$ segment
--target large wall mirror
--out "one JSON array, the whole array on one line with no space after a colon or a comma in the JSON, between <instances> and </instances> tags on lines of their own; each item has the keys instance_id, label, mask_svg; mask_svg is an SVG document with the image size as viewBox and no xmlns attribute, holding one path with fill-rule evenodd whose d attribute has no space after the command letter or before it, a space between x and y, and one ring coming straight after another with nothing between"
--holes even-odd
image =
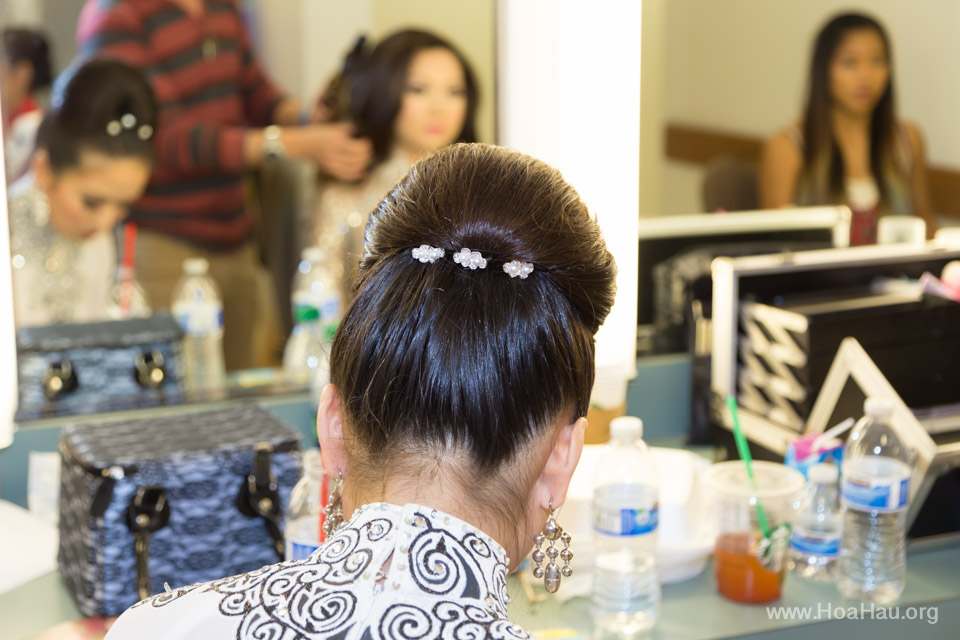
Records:
<instances>
[{"instance_id":1,"label":"large wall mirror","mask_svg":"<svg viewBox=\"0 0 960 640\"><path fill-rule=\"evenodd\" d=\"M960 131L954 115L960 107L960 90L953 78L953 64L960 50L951 30L960 18L960 5L950 0L931 0L921 10L896 0L780 2L759 0L643 0L643 71L641 201L641 216L685 214L707 211L702 192L708 164L720 155L738 155L748 163L756 161L761 141L794 123L801 115L815 35L831 17L841 12L858 11L874 16L886 30L892 46L892 68L898 117L916 125L923 134L935 213L941 216L941 224L960 225Z\"/></svg>"},{"instance_id":2,"label":"large wall mirror","mask_svg":"<svg viewBox=\"0 0 960 640\"><path fill-rule=\"evenodd\" d=\"M643 0L640 30L642 45L640 142L640 216L643 221L711 211L703 192L710 165L718 156L732 155L755 164L763 139L793 123L800 115L813 36L822 24L836 12L854 8L873 14L887 29L893 46L893 67L899 116L918 125L924 136L934 209L943 225L956 224L960 217L960 131L952 121L960 101L947 62L958 53L948 30L960 17L960 8L950 0L932 0L920 15L897 0L845 3L834 0L772 4L763 0ZM453 4L435 0L367 0L345 3L328 0L245 0L238 2L264 68L284 91L307 102L314 101L359 35L364 34L374 43L397 29L414 26L430 30L456 44L472 65L480 89L476 130L479 141L496 142L496 28L498 3L494 0ZM273 234L277 216L286 221L311 209L311 193L291 198L289 176L273 176L253 186L264 222L260 239L263 257L274 284L276 316L268 329L275 340L257 364L276 365L291 324L290 283L303 241L291 244L288 239L304 233L302 224ZM2 7L3 25L43 29L50 41L54 73L61 71L75 55L76 25L85 0L7 0ZM253 394L268 392L262 372L235 378ZM597 93L598 115L602 113L603 88L590 88ZM310 184L309 174L301 174L296 185ZM11 110L3 96L4 112Z\"/></svg>"},{"instance_id":3,"label":"large wall mirror","mask_svg":"<svg viewBox=\"0 0 960 640\"><path fill-rule=\"evenodd\" d=\"M370 48L391 34L404 29L425 30L451 43L463 54L475 77L478 98L474 115L474 137L481 142L496 142L495 24L496 0L452 4L438 0L360 0L345 3L332 0L235 0L256 55L266 73L282 92L313 106L333 76L343 68L345 56L362 35ZM303 392L305 386L283 377L283 352L295 321L291 301L293 277L301 267L301 250L323 236L313 224L324 184L317 179L315 167L306 162L282 162L251 173L245 180L248 211L254 211L256 228L254 242L268 283L271 312L260 314L256 322L256 350L247 367L232 371L227 357L226 391L180 395L176 402ZM23 28L43 34L48 42L51 74L55 78L77 55L78 22L91 5L108 6L117 0L5 0L0 7L0 19L4 28ZM8 144L8 163L13 168L8 186L30 169L27 161L33 144L14 149ZM25 108L22 95L5 84L0 103L5 119ZM50 338L71 341L70 329L52 329L40 340L31 341L31 348ZM19 422L24 426L39 417L57 417L57 410L40 410L24 414ZM43 87L30 97L42 110L47 105L51 89ZM114 240L119 259L129 238L120 230ZM18 269L17 249L25 240L13 237L13 270ZM24 375L19 384L40 389L41 381ZM4 137L9 141L16 136L8 126ZM169 303L150 305L158 309L169 307ZM8 78L15 73L13 67L6 69ZM33 324L23 320L21 327Z\"/></svg>"},{"instance_id":4,"label":"large wall mirror","mask_svg":"<svg viewBox=\"0 0 960 640\"><path fill-rule=\"evenodd\" d=\"M719 246L731 241L777 243L834 242L828 231L786 229L799 220L800 210L773 211L764 219L756 218L739 238L724 238L729 232L719 211L735 212L762 208L757 194L762 150L767 139L796 125L802 116L816 34L837 14L859 11L875 18L887 32L892 56L889 61L898 121L914 124L922 135L932 211L939 227L960 226L960 131L954 115L960 107L960 97L951 62L960 52L951 30L960 18L960 5L950 0L932 0L920 11L897 0L781 2L758 0L643 0L642 37L640 210L641 224L639 323L653 323L658 316L670 331L683 333L682 339L669 334L662 345L657 330L641 331L639 351L710 353L709 339L698 347L691 342L709 331L688 326L697 322L698 311L690 311L688 296L671 294L686 286L680 268L664 276L661 296L655 289L654 264L703 248L697 272L709 281L709 260L730 247Z\"/></svg>"}]
</instances>

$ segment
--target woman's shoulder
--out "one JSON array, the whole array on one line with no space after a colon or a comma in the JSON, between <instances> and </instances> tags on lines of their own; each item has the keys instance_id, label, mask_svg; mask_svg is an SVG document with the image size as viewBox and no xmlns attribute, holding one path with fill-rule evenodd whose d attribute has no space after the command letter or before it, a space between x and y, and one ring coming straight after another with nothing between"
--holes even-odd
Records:
<instances>
[{"instance_id":1,"label":"woman's shoulder","mask_svg":"<svg viewBox=\"0 0 960 640\"><path fill-rule=\"evenodd\" d=\"M797 155L801 155L804 147L804 139L803 135L802 122L798 120L790 123L776 132L765 140L765 147L773 146L785 150L793 150Z\"/></svg>"},{"instance_id":2,"label":"woman's shoulder","mask_svg":"<svg viewBox=\"0 0 960 640\"><path fill-rule=\"evenodd\" d=\"M899 134L903 137L908 144L912 152L916 154L922 151L923 147L923 135L921 129L913 121L899 121L898 130Z\"/></svg>"},{"instance_id":3,"label":"woman's shoulder","mask_svg":"<svg viewBox=\"0 0 960 640\"><path fill-rule=\"evenodd\" d=\"M802 163L803 153L803 138L799 123L794 123L777 132L765 140L761 152L762 162L767 163L781 164L798 167Z\"/></svg>"}]
</instances>

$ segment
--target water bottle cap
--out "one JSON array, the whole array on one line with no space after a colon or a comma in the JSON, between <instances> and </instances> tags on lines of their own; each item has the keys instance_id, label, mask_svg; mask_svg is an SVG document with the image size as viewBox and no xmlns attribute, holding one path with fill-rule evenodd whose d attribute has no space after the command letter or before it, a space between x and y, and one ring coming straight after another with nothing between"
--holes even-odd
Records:
<instances>
[{"instance_id":1,"label":"water bottle cap","mask_svg":"<svg viewBox=\"0 0 960 640\"><path fill-rule=\"evenodd\" d=\"M864 407L864 413L872 417L879 418L889 417L893 411L893 404L886 399L878 397L870 397L865 400Z\"/></svg>"},{"instance_id":2,"label":"water bottle cap","mask_svg":"<svg viewBox=\"0 0 960 640\"><path fill-rule=\"evenodd\" d=\"M324 471L322 458L319 449L315 448L310 448L303 451L302 456L302 461L304 472L313 472L319 475Z\"/></svg>"},{"instance_id":3,"label":"water bottle cap","mask_svg":"<svg viewBox=\"0 0 960 640\"><path fill-rule=\"evenodd\" d=\"M612 420L610 424L610 433L613 438L623 440L635 440L641 438L643 433L643 424L640 418L632 416L621 416Z\"/></svg>"},{"instance_id":4,"label":"water bottle cap","mask_svg":"<svg viewBox=\"0 0 960 640\"><path fill-rule=\"evenodd\" d=\"M205 258L195 257L184 260L183 267L184 272L189 275L206 275L209 269L209 263Z\"/></svg>"},{"instance_id":5,"label":"water bottle cap","mask_svg":"<svg viewBox=\"0 0 960 640\"><path fill-rule=\"evenodd\" d=\"M837 465L826 463L819 463L810 467L808 471L808 476L810 481L817 484L827 484L836 482L839 476Z\"/></svg>"},{"instance_id":6,"label":"water bottle cap","mask_svg":"<svg viewBox=\"0 0 960 640\"><path fill-rule=\"evenodd\" d=\"M313 263L323 262L326 258L326 251L324 248L316 246L313 246L303 249L301 256L303 260L307 260Z\"/></svg>"}]
</instances>

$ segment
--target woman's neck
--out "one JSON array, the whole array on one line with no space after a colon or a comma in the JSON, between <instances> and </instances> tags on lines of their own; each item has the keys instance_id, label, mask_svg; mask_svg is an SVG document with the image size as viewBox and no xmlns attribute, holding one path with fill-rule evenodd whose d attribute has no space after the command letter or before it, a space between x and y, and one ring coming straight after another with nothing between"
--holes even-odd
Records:
<instances>
[{"instance_id":1,"label":"woman's neck","mask_svg":"<svg viewBox=\"0 0 960 640\"><path fill-rule=\"evenodd\" d=\"M366 504L384 502L401 506L411 503L433 508L460 519L489 535L503 547L514 564L520 559L517 536L517 524L525 515L517 513L516 522L504 523L491 505L478 500L478 496L463 489L463 484L453 465L440 464L425 473L387 475L380 481L362 482L345 480L342 500L344 516L348 517L356 509ZM495 483L499 481L491 478L490 482Z\"/></svg>"},{"instance_id":2,"label":"woman's neck","mask_svg":"<svg viewBox=\"0 0 960 640\"><path fill-rule=\"evenodd\" d=\"M871 123L872 113L854 113L838 108L834 108L831 112L832 125L837 135L842 136L869 134Z\"/></svg>"},{"instance_id":3,"label":"woman's neck","mask_svg":"<svg viewBox=\"0 0 960 640\"><path fill-rule=\"evenodd\" d=\"M411 166L429 155L430 151L419 149L415 149L397 144L392 148L391 156L400 155L408 161Z\"/></svg>"}]
</instances>

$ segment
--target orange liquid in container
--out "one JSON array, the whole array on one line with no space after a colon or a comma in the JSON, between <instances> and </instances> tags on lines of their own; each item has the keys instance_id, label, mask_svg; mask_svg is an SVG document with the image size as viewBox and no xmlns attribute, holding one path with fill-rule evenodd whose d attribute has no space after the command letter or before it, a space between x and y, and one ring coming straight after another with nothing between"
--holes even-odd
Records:
<instances>
[{"instance_id":1,"label":"orange liquid in container","mask_svg":"<svg viewBox=\"0 0 960 640\"><path fill-rule=\"evenodd\" d=\"M721 533L716 540L714 559L718 590L724 597L735 601L749 603L765 603L780 598L786 562L780 572L774 572L762 566L756 557L757 535L751 532Z\"/></svg>"}]
</instances>

